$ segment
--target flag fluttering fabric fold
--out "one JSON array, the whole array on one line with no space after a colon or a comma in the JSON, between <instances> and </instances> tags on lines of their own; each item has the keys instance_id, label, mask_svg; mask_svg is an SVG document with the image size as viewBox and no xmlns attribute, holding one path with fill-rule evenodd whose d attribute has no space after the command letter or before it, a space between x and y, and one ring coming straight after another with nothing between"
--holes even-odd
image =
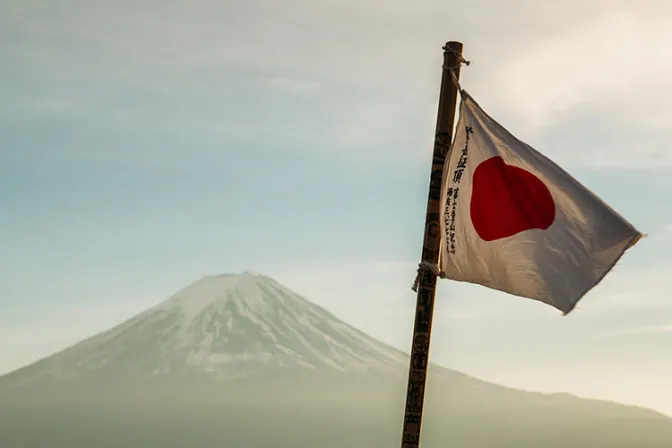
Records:
<instances>
[{"instance_id":1,"label":"flag fluttering fabric fold","mask_svg":"<svg viewBox=\"0 0 672 448\"><path fill-rule=\"evenodd\" d=\"M568 315L584 295L604 278L626 251L644 236L633 226L597 196L548 158L515 137L486 113L481 108L467 92L462 92L456 133L444 168L441 200L443 215L441 220L442 248L439 267L444 278L472 283L548 304Z\"/></svg>"}]
</instances>

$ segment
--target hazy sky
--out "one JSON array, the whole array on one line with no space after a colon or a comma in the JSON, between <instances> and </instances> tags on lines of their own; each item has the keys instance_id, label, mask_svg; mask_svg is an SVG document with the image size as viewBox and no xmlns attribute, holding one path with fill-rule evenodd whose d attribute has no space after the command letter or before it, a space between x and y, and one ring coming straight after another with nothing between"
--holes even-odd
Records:
<instances>
[{"instance_id":1,"label":"hazy sky","mask_svg":"<svg viewBox=\"0 0 672 448\"><path fill-rule=\"evenodd\" d=\"M472 65L462 71L463 86L505 127L559 163L649 236L630 251L612 273L566 318L549 306L468 285L440 282L431 357L437 362L492 381L533 390L562 391L654 407L672 415L672 209L672 83L672 1L569 0L562 2L478 0L451 1L283 0L62 1L0 0L0 344L0 372L7 372L111 326L157 302L204 275L253 269L268 274L369 333L407 351L410 345L415 298L410 289L420 255L443 43L461 39Z\"/></svg>"}]
</instances>

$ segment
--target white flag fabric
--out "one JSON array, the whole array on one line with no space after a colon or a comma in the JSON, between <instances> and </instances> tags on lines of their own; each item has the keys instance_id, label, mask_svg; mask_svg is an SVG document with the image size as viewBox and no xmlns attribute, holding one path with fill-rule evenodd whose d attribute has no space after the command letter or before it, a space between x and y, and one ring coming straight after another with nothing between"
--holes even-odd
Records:
<instances>
[{"instance_id":1,"label":"white flag fabric","mask_svg":"<svg viewBox=\"0 0 672 448\"><path fill-rule=\"evenodd\" d=\"M579 300L610 271L626 250L638 242L643 235L598 197L546 157L516 138L484 112L468 93L463 92L456 132L443 173L441 230L443 235L442 250L439 267L445 278L478 284L514 295L540 301L556 308L566 314L572 311Z\"/></svg>"}]
</instances>

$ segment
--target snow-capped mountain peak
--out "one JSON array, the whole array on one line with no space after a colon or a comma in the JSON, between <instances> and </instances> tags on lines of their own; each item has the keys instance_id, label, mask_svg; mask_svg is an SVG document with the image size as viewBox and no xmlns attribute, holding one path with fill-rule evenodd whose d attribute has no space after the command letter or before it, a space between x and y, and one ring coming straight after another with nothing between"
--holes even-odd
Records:
<instances>
[{"instance_id":1,"label":"snow-capped mountain peak","mask_svg":"<svg viewBox=\"0 0 672 448\"><path fill-rule=\"evenodd\" d=\"M390 367L402 359L402 355L341 321L332 314L266 276L248 271L238 275L229 274L206 277L179 292L154 310L172 315L180 314L182 318L177 343L180 347L190 347L190 363L225 364L233 360L276 364L280 366L328 367L344 370L364 370L375 367Z\"/></svg>"},{"instance_id":2,"label":"snow-capped mountain peak","mask_svg":"<svg viewBox=\"0 0 672 448\"><path fill-rule=\"evenodd\" d=\"M228 379L249 375L269 368L292 369L325 369L344 372L353 371L386 371L403 372L407 367L407 359L404 354L372 338L345 323L324 309L266 276L249 271L244 273L207 276L183 289L162 303L115 327L27 368L35 379L44 377L71 378L96 374L131 375L145 378L170 375L206 374L215 378Z\"/></svg>"},{"instance_id":3,"label":"snow-capped mountain peak","mask_svg":"<svg viewBox=\"0 0 672 448\"><path fill-rule=\"evenodd\" d=\"M251 312L267 312L268 307L274 308L278 303L284 303L288 296L292 301L298 297L291 291L283 287L271 279L252 271L247 271L240 274L224 274L205 277L180 291L155 309L165 310L179 308L184 314L185 318L190 319L202 312L208 308L220 306L232 306L242 312L246 309Z\"/></svg>"}]
</instances>

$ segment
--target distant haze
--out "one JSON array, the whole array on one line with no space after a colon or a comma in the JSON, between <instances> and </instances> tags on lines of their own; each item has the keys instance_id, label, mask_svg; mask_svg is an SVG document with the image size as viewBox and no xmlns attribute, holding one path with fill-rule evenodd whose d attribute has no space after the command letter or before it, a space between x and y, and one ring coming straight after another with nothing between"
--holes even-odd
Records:
<instances>
[{"instance_id":1,"label":"distant haze","mask_svg":"<svg viewBox=\"0 0 672 448\"><path fill-rule=\"evenodd\" d=\"M111 447L248 446L268 448L291 444L299 448L350 446L358 448L399 444L409 358L405 354L344 323L328 311L263 274L247 273L204 277L163 302L118 325L53 355L0 378L0 444L3 448L54 447ZM424 447L431 448L455 444L480 448L546 447L627 448L664 448L672 445L672 419L650 410L576 398L569 395L547 395L523 392L485 382L433 364L429 370Z\"/></svg>"}]
</instances>

